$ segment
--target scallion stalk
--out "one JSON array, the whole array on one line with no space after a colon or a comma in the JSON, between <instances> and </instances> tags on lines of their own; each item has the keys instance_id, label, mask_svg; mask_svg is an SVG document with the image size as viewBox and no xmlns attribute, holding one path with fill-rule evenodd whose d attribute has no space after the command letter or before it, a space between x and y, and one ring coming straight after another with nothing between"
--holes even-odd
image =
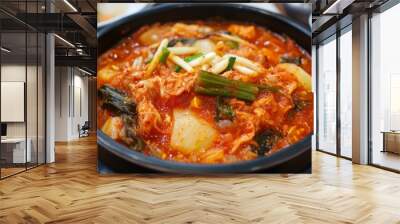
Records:
<instances>
[{"instance_id":1,"label":"scallion stalk","mask_svg":"<svg viewBox=\"0 0 400 224\"><path fill-rule=\"evenodd\" d=\"M193 55L192 55L184 58L184 61L187 62L193 61L193 60L198 58L204 55L202 54L204 53L198 53ZM180 72L181 69L183 69L179 66L176 66L175 71L176 72Z\"/></svg>"},{"instance_id":2,"label":"scallion stalk","mask_svg":"<svg viewBox=\"0 0 400 224\"><path fill-rule=\"evenodd\" d=\"M158 60L162 63L165 63L170 53L170 51L165 47L162 48L162 53L160 57L160 60Z\"/></svg>"},{"instance_id":3,"label":"scallion stalk","mask_svg":"<svg viewBox=\"0 0 400 224\"><path fill-rule=\"evenodd\" d=\"M213 96L218 96L235 97L239 99L250 101L254 101L256 97L256 95L254 94L242 91L237 91L239 90L233 91L228 89L224 89L220 88L195 86L195 92L201 94Z\"/></svg>"},{"instance_id":4,"label":"scallion stalk","mask_svg":"<svg viewBox=\"0 0 400 224\"><path fill-rule=\"evenodd\" d=\"M236 57L229 57L229 60L228 65L226 69L226 71L229 71L233 69L234 64L236 60Z\"/></svg>"},{"instance_id":5,"label":"scallion stalk","mask_svg":"<svg viewBox=\"0 0 400 224\"><path fill-rule=\"evenodd\" d=\"M231 80L221 76L205 71L201 71L195 86L195 92L198 93L207 95L218 96L235 97L239 99L250 101L254 101L259 91L258 87L253 84L247 83L241 81L235 80Z\"/></svg>"},{"instance_id":6,"label":"scallion stalk","mask_svg":"<svg viewBox=\"0 0 400 224\"><path fill-rule=\"evenodd\" d=\"M200 71L200 74L198 80L199 83L203 83L203 85L219 85L233 88L238 89L252 93L258 93L259 90L258 87L253 84L249 83L247 83L237 80L232 80L222 76L218 75L205 71Z\"/></svg>"}]
</instances>

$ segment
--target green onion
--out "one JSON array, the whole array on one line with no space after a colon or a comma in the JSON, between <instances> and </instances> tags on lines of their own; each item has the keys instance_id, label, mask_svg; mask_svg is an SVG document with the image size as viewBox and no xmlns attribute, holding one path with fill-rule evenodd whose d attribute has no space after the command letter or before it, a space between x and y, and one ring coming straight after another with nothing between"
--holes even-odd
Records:
<instances>
[{"instance_id":1,"label":"green onion","mask_svg":"<svg viewBox=\"0 0 400 224\"><path fill-rule=\"evenodd\" d=\"M258 87L253 84L240 81L236 80L232 80L222 76L214 74L210 72L204 71L200 71L200 74L198 78L198 83L208 85L214 85L218 86L234 88L234 89L238 89L255 94L257 94L259 90Z\"/></svg>"},{"instance_id":2,"label":"green onion","mask_svg":"<svg viewBox=\"0 0 400 224\"><path fill-rule=\"evenodd\" d=\"M177 73L181 71L179 70L183 69L179 66L176 66L175 68L175 72L177 72Z\"/></svg>"},{"instance_id":3,"label":"green onion","mask_svg":"<svg viewBox=\"0 0 400 224\"><path fill-rule=\"evenodd\" d=\"M239 43L236 41L231 40L227 40L223 42L232 49L238 49L239 47Z\"/></svg>"},{"instance_id":4,"label":"green onion","mask_svg":"<svg viewBox=\"0 0 400 224\"><path fill-rule=\"evenodd\" d=\"M185 57L184 60L185 62L189 62L194 60L195 59L199 58L199 57L203 56L203 53L199 53L189 56ZM181 69L183 69L179 66L176 66L175 71L176 72L180 72Z\"/></svg>"},{"instance_id":5,"label":"green onion","mask_svg":"<svg viewBox=\"0 0 400 224\"><path fill-rule=\"evenodd\" d=\"M272 86L265 84L257 84L256 86L261 90L263 90L273 92L279 92L280 90L280 88L278 87Z\"/></svg>"},{"instance_id":6,"label":"green onion","mask_svg":"<svg viewBox=\"0 0 400 224\"><path fill-rule=\"evenodd\" d=\"M221 76L208 72L204 71L200 71L200 74L196 82L195 91L196 93L208 95L217 96L235 97L239 99L250 101L254 101L259 91L258 87L253 84L247 83L241 81L235 80L231 80Z\"/></svg>"},{"instance_id":7,"label":"green onion","mask_svg":"<svg viewBox=\"0 0 400 224\"><path fill-rule=\"evenodd\" d=\"M256 84L248 83L237 80L232 80L225 77L202 70L199 75L196 81L195 88L195 92L201 94L216 96L235 97L239 99L250 101L255 100L258 93L261 91L281 92L280 91L279 87L270 86L265 84Z\"/></svg>"},{"instance_id":8,"label":"green onion","mask_svg":"<svg viewBox=\"0 0 400 224\"><path fill-rule=\"evenodd\" d=\"M233 66L236 60L236 57L229 57L229 60L228 65L226 69L226 71L232 70L233 68Z\"/></svg>"},{"instance_id":9,"label":"green onion","mask_svg":"<svg viewBox=\"0 0 400 224\"><path fill-rule=\"evenodd\" d=\"M199 86L196 86L195 88L195 92L201 94L213 96L218 96L235 97L239 99L250 101L254 101L256 97L255 95L247 92L241 91L234 91L227 89L209 87L207 88Z\"/></svg>"},{"instance_id":10,"label":"green onion","mask_svg":"<svg viewBox=\"0 0 400 224\"><path fill-rule=\"evenodd\" d=\"M149 59L145 61L145 64L148 64L152 61L153 57L149 58Z\"/></svg>"},{"instance_id":11,"label":"green onion","mask_svg":"<svg viewBox=\"0 0 400 224\"><path fill-rule=\"evenodd\" d=\"M193 60L198 58L204 55L202 54L204 53L198 53L193 55L192 55L184 58L184 61L187 62L193 61Z\"/></svg>"},{"instance_id":12,"label":"green onion","mask_svg":"<svg viewBox=\"0 0 400 224\"><path fill-rule=\"evenodd\" d=\"M162 49L162 53L159 60L161 63L165 63L170 53L170 51L165 47L163 48Z\"/></svg>"}]
</instances>

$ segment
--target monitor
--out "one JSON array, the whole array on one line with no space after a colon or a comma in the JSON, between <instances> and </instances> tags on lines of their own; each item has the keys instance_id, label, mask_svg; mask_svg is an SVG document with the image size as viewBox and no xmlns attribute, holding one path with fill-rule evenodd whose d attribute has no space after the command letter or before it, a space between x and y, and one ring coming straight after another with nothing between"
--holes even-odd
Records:
<instances>
[{"instance_id":1,"label":"monitor","mask_svg":"<svg viewBox=\"0 0 400 224\"><path fill-rule=\"evenodd\" d=\"M7 136L7 124L5 123L1 123L1 134L2 138L3 136Z\"/></svg>"}]
</instances>

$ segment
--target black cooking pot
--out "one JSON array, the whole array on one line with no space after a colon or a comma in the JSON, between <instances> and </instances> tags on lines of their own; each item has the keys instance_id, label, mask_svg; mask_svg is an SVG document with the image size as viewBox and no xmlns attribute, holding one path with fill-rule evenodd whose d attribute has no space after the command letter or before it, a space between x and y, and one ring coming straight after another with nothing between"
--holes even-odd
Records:
<instances>
[{"instance_id":1,"label":"black cooking pot","mask_svg":"<svg viewBox=\"0 0 400 224\"><path fill-rule=\"evenodd\" d=\"M304 49L309 53L311 49L311 30L300 24L286 17L260 9L238 4L203 4L182 3L178 4L163 4L149 8L108 25L99 30L97 35L99 56L115 45L124 38L144 25L160 22L187 20L208 19L218 17L230 21L250 22L264 27L277 33L286 35L293 39ZM273 167L283 163L311 150L311 134L297 143L287 147L271 155L257 158L257 159L229 164L220 164L212 165L185 163L163 160L151 156L147 156L140 152L135 151L111 139L100 130L97 130L97 141L100 146L106 150L132 163L149 168L161 171L176 173L205 174L214 173L247 173Z\"/></svg>"}]
</instances>

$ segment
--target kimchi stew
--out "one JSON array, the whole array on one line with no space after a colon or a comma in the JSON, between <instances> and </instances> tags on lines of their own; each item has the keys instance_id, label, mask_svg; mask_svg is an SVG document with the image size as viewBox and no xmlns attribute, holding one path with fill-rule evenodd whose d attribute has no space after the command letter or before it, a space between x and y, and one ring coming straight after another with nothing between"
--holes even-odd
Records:
<instances>
[{"instance_id":1,"label":"kimchi stew","mask_svg":"<svg viewBox=\"0 0 400 224\"><path fill-rule=\"evenodd\" d=\"M146 25L121 41L98 58L98 122L100 130L116 141L144 154L162 159L190 163L210 163L217 164L251 160L263 156L267 156L301 140L313 131L313 96L311 88L311 62L310 55L288 36L278 34L254 24L223 21L214 22L202 21L185 22Z\"/></svg>"}]
</instances>

